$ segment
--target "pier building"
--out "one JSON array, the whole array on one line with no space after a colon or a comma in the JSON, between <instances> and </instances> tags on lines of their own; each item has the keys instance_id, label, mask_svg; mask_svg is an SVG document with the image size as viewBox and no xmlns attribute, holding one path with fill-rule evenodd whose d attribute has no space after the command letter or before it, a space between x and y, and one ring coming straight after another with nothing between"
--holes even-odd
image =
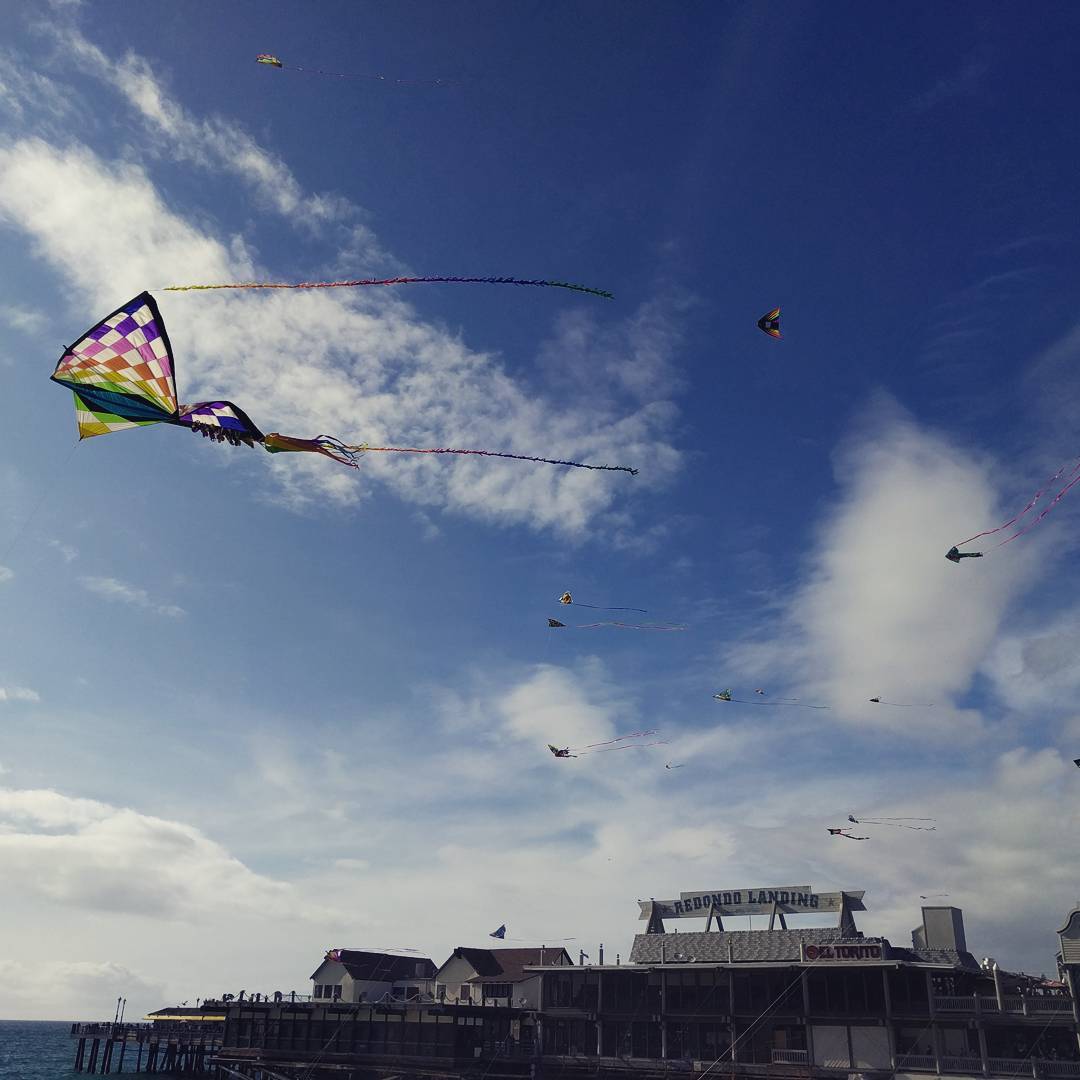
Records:
<instances>
[{"instance_id":1,"label":"pier building","mask_svg":"<svg viewBox=\"0 0 1080 1080\"><path fill-rule=\"evenodd\" d=\"M962 911L952 905L926 905L908 945L864 933L855 922L866 910L862 891L816 893L808 886L683 893L676 899L639 901L642 932L635 935L628 961L579 965L561 950L480 950L456 949L432 977L434 994L360 1001L275 995L226 1002L220 1048L212 1059L219 1076L250 1080L421 1080L565 1080L635 1076L639 1080L772 1077L778 1080L927 1080L931 1077L1080 1080L1080 1016L1074 991L1080 975L1080 905L1059 929L1056 979L1008 971L969 950ZM688 933L682 920L700 920Z\"/></svg>"}]
</instances>

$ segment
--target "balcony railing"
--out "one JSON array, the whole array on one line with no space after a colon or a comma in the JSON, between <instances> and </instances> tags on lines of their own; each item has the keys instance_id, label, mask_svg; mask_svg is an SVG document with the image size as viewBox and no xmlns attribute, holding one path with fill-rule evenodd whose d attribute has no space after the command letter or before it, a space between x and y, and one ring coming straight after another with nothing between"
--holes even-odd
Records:
<instances>
[{"instance_id":1,"label":"balcony railing","mask_svg":"<svg viewBox=\"0 0 1080 1080\"><path fill-rule=\"evenodd\" d=\"M809 1065L808 1051L796 1049L772 1049L771 1054L772 1063L777 1064L784 1064L805 1065Z\"/></svg>"},{"instance_id":2,"label":"balcony railing","mask_svg":"<svg viewBox=\"0 0 1080 1080\"><path fill-rule=\"evenodd\" d=\"M897 1055L896 1062L897 1069L908 1069L912 1070L937 1072L936 1058L932 1055Z\"/></svg>"},{"instance_id":3,"label":"balcony railing","mask_svg":"<svg viewBox=\"0 0 1080 1080\"><path fill-rule=\"evenodd\" d=\"M942 1057L941 1062L941 1068L943 1072L979 1075L982 1073L982 1062L979 1056L960 1056L958 1057Z\"/></svg>"},{"instance_id":4,"label":"balcony railing","mask_svg":"<svg viewBox=\"0 0 1080 1080\"><path fill-rule=\"evenodd\" d=\"M993 996L979 995L967 996L934 996L934 1007L938 1012L971 1013L995 1013L1002 1012L1018 1015L1058 1016L1067 1017L1072 1015L1072 999L1068 997L1007 995L1003 996L1000 1010L997 998Z\"/></svg>"}]
</instances>

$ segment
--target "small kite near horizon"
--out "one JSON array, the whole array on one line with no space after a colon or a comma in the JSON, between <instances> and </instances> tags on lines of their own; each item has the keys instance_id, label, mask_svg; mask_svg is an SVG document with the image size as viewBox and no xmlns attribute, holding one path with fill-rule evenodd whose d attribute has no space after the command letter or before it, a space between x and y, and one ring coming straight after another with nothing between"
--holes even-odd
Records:
<instances>
[{"instance_id":1,"label":"small kite near horizon","mask_svg":"<svg viewBox=\"0 0 1080 1080\"><path fill-rule=\"evenodd\" d=\"M1051 486L1065 476L1066 482L1045 507L1031 520L994 545L992 550L1002 547L1025 534L1042 522L1065 496L1080 480L1080 460L1073 464L1066 463L1037 490L1025 506L1011 518L997 527L980 532L952 546L945 556L949 561L957 563L964 558L983 557L984 552L963 552L958 549L980 538L997 534L1014 526L1032 510Z\"/></svg>"},{"instance_id":2,"label":"small kite near horizon","mask_svg":"<svg viewBox=\"0 0 1080 1080\"><path fill-rule=\"evenodd\" d=\"M327 434L308 440L273 432L265 435L237 405L224 399L186 405L178 404L173 351L159 310L150 292L143 292L91 327L62 354L50 379L73 391L80 440L112 432L159 423L184 427L214 441L253 447L258 443L269 452L315 452L356 469L362 456L370 452L494 457L600 471L617 471L637 474L627 466L599 465L481 449L432 448L349 445Z\"/></svg>"},{"instance_id":3,"label":"small kite near horizon","mask_svg":"<svg viewBox=\"0 0 1080 1080\"><path fill-rule=\"evenodd\" d=\"M307 74L344 79L365 79L401 85L416 85L439 86L451 85L451 80L439 79L410 79L392 78L376 73L344 73L284 64L280 58L272 54L258 54L255 59L255 63L284 70L301 72Z\"/></svg>"},{"instance_id":4,"label":"small kite near horizon","mask_svg":"<svg viewBox=\"0 0 1080 1080\"><path fill-rule=\"evenodd\" d=\"M760 330L771 337L779 339L782 335L780 329L780 307L776 307L764 315L759 319L757 324Z\"/></svg>"},{"instance_id":5,"label":"small kite near horizon","mask_svg":"<svg viewBox=\"0 0 1080 1080\"><path fill-rule=\"evenodd\" d=\"M950 894L946 892L931 894L920 894L919 898L923 900L934 898L939 898L948 897Z\"/></svg>"},{"instance_id":6,"label":"small kite near horizon","mask_svg":"<svg viewBox=\"0 0 1080 1080\"><path fill-rule=\"evenodd\" d=\"M829 834L833 836L839 836L850 840L863 841L871 839L866 836L857 836L852 834L849 829L826 827Z\"/></svg>"},{"instance_id":7,"label":"small kite near horizon","mask_svg":"<svg viewBox=\"0 0 1080 1080\"><path fill-rule=\"evenodd\" d=\"M675 763L669 762L665 764L665 769L668 770L678 769L684 767L684 763Z\"/></svg>"}]
</instances>

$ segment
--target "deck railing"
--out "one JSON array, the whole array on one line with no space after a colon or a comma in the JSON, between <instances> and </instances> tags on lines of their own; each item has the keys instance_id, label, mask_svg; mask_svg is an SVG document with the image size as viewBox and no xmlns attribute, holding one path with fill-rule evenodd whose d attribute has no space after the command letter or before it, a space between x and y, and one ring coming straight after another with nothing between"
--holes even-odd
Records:
<instances>
[{"instance_id":1,"label":"deck railing","mask_svg":"<svg viewBox=\"0 0 1080 1080\"><path fill-rule=\"evenodd\" d=\"M794 1049L778 1049L774 1048L771 1052L771 1061L775 1064L786 1064L809 1065L808 1050Z\"/></svg>"},{"instance_id":2,"label":"deck railing","mask_svg":"<svg viewBox=\"0 0 1080 1080\"><path fill-rule=\"evenodd\" d=\"M936 1058L932 1055L909 1055L897 1055L896 1062L897 1069L909 1069L919 1071L937 1072Z\"/></svg>"},{"instance_id":3,"label":"deck railing","mask_svg":"<svg viewBox=\"0 0 1080 1080\"><path fill-rule=\"evenodd\" d=\"M964 996L934 996L934 1008L939 1012L976 1013L995 1013L1002 1012L1021 1015L1060 1016L1072 1016L1072 999L1066 996L1037 996L1003 995L1000 1009L996 996L976 995Z\"/></svg>"}]
</instances>

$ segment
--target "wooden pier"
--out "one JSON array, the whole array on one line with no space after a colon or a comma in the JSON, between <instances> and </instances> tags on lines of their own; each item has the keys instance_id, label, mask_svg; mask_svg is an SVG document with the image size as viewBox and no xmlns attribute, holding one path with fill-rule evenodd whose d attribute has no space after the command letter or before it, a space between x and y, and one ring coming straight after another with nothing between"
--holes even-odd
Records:
<instances>
[{"instance_id":1,"label":"wooden pier","mask_svg":"<svg viewBox=\"0 0 1080 1080\"><path fill-rule=\"evenodd\" d=\"M214 1070L211 1060L221 1047L224 1025L220 1023L72 1023L71 1038L77 1040L74 1067L75 1071L92 1074L131 1073L156 1073L164 1075L211 1075Z\"/></svg>"}]
</instances>

